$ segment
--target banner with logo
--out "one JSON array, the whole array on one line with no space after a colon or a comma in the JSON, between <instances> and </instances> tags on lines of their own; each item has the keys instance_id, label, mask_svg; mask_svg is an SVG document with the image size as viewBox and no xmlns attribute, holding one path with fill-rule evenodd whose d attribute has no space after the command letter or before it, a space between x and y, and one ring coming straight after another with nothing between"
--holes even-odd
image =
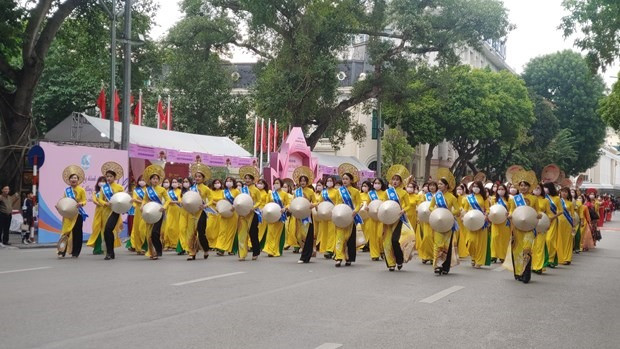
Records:
<instances>
[{"instance_id":1,"label":"banner with logo","mask_svg":"<svg viewBox=\"0 0 620 349\"><path fill-rule=\"evenodd\" d=\"M85 172L85 179L81 186L85 189L87 197L87 204L85 209L89 217L84 223L83 229L84 233L84 240L87 240L91 233L94 216L95 206L92 202L92 196L98 179L101 175L101 166L108 161L114 161L120 164L124 170L124 177L117 182L126 188L128 184L128 176L129 172L127 151L69 145L61 145L50 143L42 142L38 144L43 148L45 155L45 162L39 173L38 210L39 215L38 220L39 227L38 234L38 243L54 243L58 241L62 223L62 218L55 208L56 203L62 198L67 185L63 182L62 173L65 168L70 165L79 165ZM127 236L126 222L121 236Z\"/></svg>"}]
</instances>

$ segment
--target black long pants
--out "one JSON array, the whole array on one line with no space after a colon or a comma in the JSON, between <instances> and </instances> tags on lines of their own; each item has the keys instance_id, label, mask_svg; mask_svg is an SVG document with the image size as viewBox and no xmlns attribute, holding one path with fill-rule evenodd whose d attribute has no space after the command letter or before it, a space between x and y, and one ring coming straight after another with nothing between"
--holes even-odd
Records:
<instances>
[{"instance_id":1,"label":"black long pants","mask_svg":"<svg viewBox=\"0 0 620 349\"><path fill-rule=\"evenodd\" d=\"M207 214L203 211L201 214L197 223L198 240L205 253L207 253L210 249L208 240L206 236L207 216Z\"/></svg>"},{"instance_id":2,"label":"black long pants","mask_svg":"<svg viewBox=\"0 0 620 349\"><path fill-rule=\"evenodd\" d=\"M258 219L258 215L255 213L252 220L249 231L249 235L252 246L252 252L253 256L259 256L261 251L259 237L259 231L258 226L259 224Z\"/></svg>"},{"instance_id":3,"label":"black long pants","mask_svg":"<svg viewBox=\"0 0 620 349\"><path fill-rule=\"evenodd\" d=\"M81 251L83 243L83 219L81 214L79 214L72 230L72 253L71 253L73 257L78 257Z\"/></svg>"},{"instance_id":4,"label":"black long pants","mask_svg":"<svg viewBox=\"0 0 620 349\"><path fill-rule=\"evenodd\" d=\"M400 240L403 222L399 220L398 224L394 230L391 238L391 242L395 259L397 265L401 265L404 261L403 252L401 248L399 240Z\"/></svg>"},{"instance_id":5,"label":"black long pants","mask_svg":"<svg viewBox=\"0 0 620 349\"><path fill-rule=\"evenodd\" d=\"M152 228L151 235L151 242L155 250L157 256L162 256L163 252L163 248L160 237L161 235L161 228L163 220L163 214L159 221L154 224Z\"/></svg>"},{"instance_id":6,"label":"black long pants","mask_svg":"<svg viewBox=\"0 0 620 349\"><path fill-rule=\"evenodd\" d=\"M307 233L304 245L302 251L301 255L300 260L306 263L308 263L310 260L314 251L314 227L313 222L311 222Z\"/></svg>"},{"instance_id":7,"label":"black long pants","mask_svg":"<svg viewBox=\"0 0 620 349\"><path fill-rule=\"evenodd\" d=\"M451 232L451 236L447 255L445 260L441 267L443 271L447 273L450 271L452 258L453 248L453 239L456 232Z\"/></svg>"},{"instance_id":8,"label":"black long pants","mask_svg":"<svg viewBox=\"0 0 620 349\"><path fill-rule=\"evenodd\" d=\"M3 244L7 244L9 241L9 237L10 227L12 216L11 214L0 213L0 236L1 240L0 240Z\"/></svg>"},{"instance_id":9,"label":"black long pants","mask_svg":"<svg viewBox=\"0 0 620 349\"><path fill-rule=\"evenodd\" d=\"M110 256L114 256L114 241L115 239L113 231L116 226L118 221L119 215L118 213L112 212L106 223L104 230L104 237L106 248L106 253Z\"/></svg>"},{"instance_id":10,"label":"black long pants","mask_svg":"<svg viewBox=\"0 0 620 349\"><path fill-rule=\"evenodd\" d=\"M356 252L357 248L356 243L356 232L357 232L355 223L353 223L352 228L352 232L346 244L347 248L347 253L348 257L347 262L355 262L356 260Z\"/></svg>"}]
</instances>

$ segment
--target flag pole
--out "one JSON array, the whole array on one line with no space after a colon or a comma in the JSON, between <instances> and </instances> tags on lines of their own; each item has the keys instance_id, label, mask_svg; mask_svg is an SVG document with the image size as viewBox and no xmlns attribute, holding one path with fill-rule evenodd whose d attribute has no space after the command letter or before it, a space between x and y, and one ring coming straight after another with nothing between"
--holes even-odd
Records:
<instances>
[{"instance_id":1,"label":"flag pole","mask_svg":"<svg viewBox=\"0 0 620 349\"><path fill-rule=\"evenodd\" d=\"M142 126L142 91L143 90L139 89L139 93L138 110L138 125L141 126Z\"/></svg>"},{"instance_id":2,"label":"flag pole","mask_svg":"<svg viewBox=\"0 0 620 349\"><path fill-rule=\"evenodd\" d=\"M270 134L271 130L271 120L269 117L268 121L267 134L268 141L267 139L267 155L266 157L268 165L270 161L271 143L271 138Z\"/></svg>"},{"instance_id":3,"label":"flag pole","mask_svg":"<svg viewBox=\"0 0 620 349\"><path fill-rule=\"evenodd\" d=\"M158 101L156 109L157 124L157 128L160 129L161 129L161 116L159 112L159 107L161 103L161 95L158 95Z\"/></svg>"},{"instance_id":4,"label":"flag pole","mask_svg":"<svg viewBox=\"0 0 620 349\"><path fill-rule=\"evenodd\" d=\"M263 150L262 143L264 135L264 119L261 119L261 132L260 151L259 168L259 172L262 178L263 172Z\"/></svg>"},{"instance_id":5,"label":"flag pole","mask_svg":"<svg viewBox=\"0 0 620 349\"><path fill-rule=\"evenodd\" d=\"M170 95L168 95L168 100L166 113L167 113L166 121L167 125L167 130L170 131L171 129L171 113L170 108L171 106Z\"/></svg>"},{"instance_id":6,"label":"flag pole","mask_svg":"<svg viewBox=\"0 0 620 349\"><path fill-rule=\"evenodd\" d=\"M277 120L274 120L274 127L273 144L274 152L276 152L278 151L277 146L277 140L278 138L277 133L278 135L277 128Z\"/></svg>"},{"instance_id":7,"label":"flag pole","mask_svg":"<svg viewBox=\"0 0 620 349\"><path fill-rule=\"evenodd\" d=\"M256 152L258 137L257 130L258 132L258 117L255 116L254 141L253 153L253 157L256 158Z\"/></svg>"}]
</instances>

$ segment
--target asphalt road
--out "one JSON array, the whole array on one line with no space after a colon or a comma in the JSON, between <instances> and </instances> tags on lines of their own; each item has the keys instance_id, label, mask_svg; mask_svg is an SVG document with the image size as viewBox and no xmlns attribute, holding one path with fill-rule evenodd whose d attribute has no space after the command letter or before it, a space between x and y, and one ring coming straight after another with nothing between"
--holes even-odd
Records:
<instances>
[{"instance_id":1,"label":"asphalt road","mask_svg":"<svg viewBox=\"0 0 620 349\"><path fill-rule=\"evenodd\" d=\"M358 255L358 263L351 267L335 268L332 262L319 258L309 264L297 265L298 256L287 250L282 258L261 258L257 261L238 262L235 256L217 257L213 254L206 260L186 261L184 257L168 254L156 262L119 249L115 261L105 261L85 247L79 259L58 260L53 249L0 249L0 348L322 348L620 348L620 217L603 231L603 239L595 250L575 256L572 265L559 267L542 276L534 275L531 283L526 285L515 281L511 273L496 265L480 270L472 270L467 259L447 276L435 277L431 267L413 259L401 272L388 272L382 262L371 262L367 253Z\"/></svg>"}]
</instances>

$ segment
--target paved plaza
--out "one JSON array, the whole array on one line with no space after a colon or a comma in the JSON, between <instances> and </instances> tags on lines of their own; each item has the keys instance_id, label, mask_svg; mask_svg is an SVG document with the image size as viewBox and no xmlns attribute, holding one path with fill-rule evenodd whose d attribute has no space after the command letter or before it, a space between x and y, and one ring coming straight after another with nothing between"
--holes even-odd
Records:
<instances>
[{"instance_id":1,"label":"paved plaza","mask_svg":"<svg viewBox=\"0 0 620 349\"><path fill-rule=\"evenodd\" d=\"M216 257L214 253L206 260L189 261L170 252L156 262L118 248L116 260L105 261L85 247L79 259L58 260L53 249L0 248L0 302L2 330L0 348L323 348L618 348L620 341L620 222L611 222L602 231L603 239L595 250L574 256L572 265L549 269L544 276L534 275L530 284L516 282L511 273L497 265L474 271L467 258L447 276L436 277L431 267L413 259L401 272L388 272L383 262L371 262L368 253L361 253L353 267L334 268L333 262L318 257L309 264L297 264L298 255L288 251L280 258L261 257L258 261L238 262L235 256Z\"/></svg>"}]
</instances>

